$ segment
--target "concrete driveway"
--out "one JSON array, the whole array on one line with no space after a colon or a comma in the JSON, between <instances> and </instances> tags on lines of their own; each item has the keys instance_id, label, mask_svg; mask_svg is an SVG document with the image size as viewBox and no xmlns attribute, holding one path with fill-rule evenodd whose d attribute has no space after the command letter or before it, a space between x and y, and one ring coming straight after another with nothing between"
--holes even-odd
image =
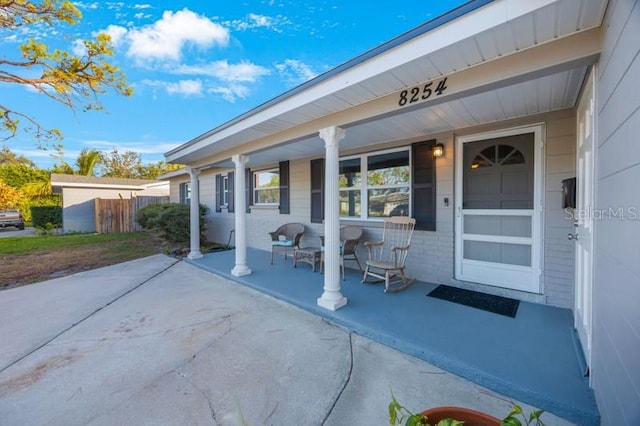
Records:
<instances>
[{"instance_id":1,"label":"concrete driveway","mask_svg":"<svg viewBox=\"0 0 640 426\"><path fill-rule=\"evenodd\" d=\"M501 417L509 411L510 403L503 397L435 367L346 331L306 312L175 259L158 255L24 287L0 291L0 425L321 425L387 425L387 410L391 389L401 402L415 411L437 405L461 405L482 410ZM567 425L564 421L548 415L547 425Z\"/></svg>"},{"instance_id":2,"label":"concrete driveway","mask_svg":"<svg viewBox=\"0 0 640 426\"><path fill-rule=\"evenodd\" d=\"M31 236L35 235L35 228L31 227L25 227L24 231L13 227L8 227L6 228L0 228L0 238L8 237L12 237Z\"/></svg>"}]
</instances>

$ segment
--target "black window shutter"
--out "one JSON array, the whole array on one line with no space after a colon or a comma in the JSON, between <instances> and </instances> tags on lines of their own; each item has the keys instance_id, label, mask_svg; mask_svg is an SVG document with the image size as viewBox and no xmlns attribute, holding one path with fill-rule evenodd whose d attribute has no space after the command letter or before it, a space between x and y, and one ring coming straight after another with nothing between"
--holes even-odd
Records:
<instances>
[{"instance_id":1,"label":"black window shutter","mask_svg":"<svg viewBox=\"0 0 640 426\"><path fill-rule=\"evenodd\" d=\"M186 185L185 183L181 183L179 186L180 193L179 197L179 201L182 205L183 204L185 203L186 189Z\"/></svg>"},{"instance_id":2,"label":"black window shutter","mask_svg":"<svg viewBox=\"0 0 640 426\"><path fill-rule=\"evenodd\" d=\"M245 180L246 196L246 213L250 213L250 206L253 205L253 189L252 174L250 168L245 168L245 176L246 182Z\"/></svg>"},{"instance_id":3,"label":"black window shutter","mask_svg":"<svg viewBox=\"0 0 640 426\"><path fill-rule=\"evenodd\" d=\"M228 182L228 205L227 205L229 214L234 212L234 194L235 180L234 172L229 172L227 176ZM222 187L223 192L224 191L224 187Z\"/></svg>"},{"instance_id":4,"label":"black window shutter","mask_svg":"<svg viewBox=\"0 0 640 426\"><path fill-rule=\"evenodd\" d=\"M311 223L322 223L324 216L324 163L324 158L311 160Z\"/></svg>"},{"instance_id":5,"label":"black window shutter","mask_svg":"<svg viewBox=\"0 0 640 426\"><path fill-rule=\"evenodd\" d=\"M221 200L223 195L222 194L222 177L220 174L216 174L218 175L215 175L215 211L217 212L221 212L221 204L222 204Z\"/></svg>"},{"instance_id":6,"label":"black window shutter","mask_svg":"<svg viewBox=\"0 0 640 426\"><path fill-rule=\"evenodd\" d=\"M279 163L279 210L280 214L290 214L290 192L289 165L289 161L283 161Z\"/></svg>"},{"instance_id":7,"label":"black window shutter","mask_svg":"<svg viewBox=\"0 0 640 426\"><path fill-rule=\"evenodd\" d=\"M436 231L436 181L435 160L431 152L437 140L429 140L431 141L420 142L412 144L412 184L413 216L416 220L416 229L432 231Z\"/></svg>"}]
</instances>

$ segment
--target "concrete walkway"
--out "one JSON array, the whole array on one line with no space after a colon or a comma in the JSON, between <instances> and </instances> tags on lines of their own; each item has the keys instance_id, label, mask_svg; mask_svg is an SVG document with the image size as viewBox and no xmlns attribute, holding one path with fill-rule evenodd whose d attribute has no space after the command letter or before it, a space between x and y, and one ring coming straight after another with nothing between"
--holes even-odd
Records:
<instances>
[{"instance_id":1,"label":"concrete walkway","mask_svg":"<svg viewBox=\"0 0 640 426\"><path fill-rule=\"evenodd\" d=\"M416 359L346 331L304 311L183 262L159 255L41 283L0 292L0 424L5 425L183 425L262 425L387 425L387 410L391 389L402 403L415 411L437 405L461 405L486 411L500 418L508 412L511 404L504 397ZM547 425L567 425L566 421L545 414Z\"/></svg>"},{"instance_id":2,"label":"concrete walkway","mask_svg":"<svg viewBox=\"0 0 640 426\"><path fill-rule=\"evenodd\" d=\"M0 228L0 238L18 237L31 236L35 236L35 228L31 227L25 227L24 231L13 227L7 228Z\"/></svg>"}]
</instances>

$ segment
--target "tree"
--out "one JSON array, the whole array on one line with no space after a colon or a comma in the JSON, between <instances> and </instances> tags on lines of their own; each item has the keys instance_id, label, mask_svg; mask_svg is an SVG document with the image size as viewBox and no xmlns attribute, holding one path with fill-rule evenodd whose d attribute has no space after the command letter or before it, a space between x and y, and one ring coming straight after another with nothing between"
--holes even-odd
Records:
<instances>
[{"instance_id":1,"label":"tree","mask_svg":"<svg viewBox=\"0 0 640 426\"><path fill-rule=\"evenodd\" d=\"M36 167L35 163L26 157L22 155L17 155L6 146L3 146L0 150L0 166L7 165L23 165L29 167L34 168Z\"/></svg>"},{"instance_id":2,"label":"tree","mask_svg":"<svg viewBox=\"0 0 640 426\"><path fill-rule=\"evenodd\" d=\"M72 109L81 107L83 111L104 109L98 97L110 89L128 97L133 93L120 69L106 61L113 53L110 36L102 32L92 40L83 40L84 54L75 55L67 51L59 49L50 50L46 43L32 38L20 45L15 57L0 57L0 82L21 84ZM10 33L24 27L40 27L44 25L54 27L66 24L73 25L81 20L81 12L68 0L43 0L39 2L24 0L12 0L0 2L0 30ZM13 110L9 105L0 102L0 133L6 138L13 137L21 126L39 140L62 139L62 132L57 129L44 129L37 120L27 113ZM22 126L21 118L29 123L27 127Z\"/></svg>"},{"instance_id":3,"label":"tree","mask_svg":"<svg viewBox=\"0 0 640 426\"><path fill-rule=\"evenodd\" d=\"M165 173L183 168L183 165L173 164L166 163L165 161L157 161L159 162L149 163L149 164L140 166L138 170L138 177L142 179L157 179L157 177Z\"/></svg>"},{"instance_id":4,"label":"tree","mask_svg":"<svg viewBox=\"0 0 640 426\"><path fill-rule=\"evenodd\" d=\"M13 187L6 184L0 179L0 210L10 208L17 208L23 210L23 206L26 204L27 198L21 191Z\"/></svg>"},{"instance_id":5,"label":"tree","mask_svg":"<svg viewBox=\"0 0 640 426\"><path fill-rule=\"evenodd\" d=\"M101 162L103 169L102 176L108 177L129 178L139 178L139 170L142 166L141 157L139 153L129 150L122 153L115 149L109 153L103 153L101 157Z\"/></svg>"},{"instance_id":6,"label":"tree","mask_svg":"<svg viewBox=\"0 0 640 426\"><path fill-rule=\"evenodd\" d=\"M46 170L31 167L21 164L0 164L0 179L6 184L15 188L20 188L27 184L34 182L48 182L50 178L50 172Z\"/></svg>"},{"instance_id":7,"label":"tree","mask_svg":"<svg viewBox=\"0 0 640 426\"><path fill-rule=\"evenodd\" d=\"M97 150L93 149L83 148L75 161L75 167L71 166L67 162L63 160L63 151L59 148L58 154L53 157L57 158L61 163L53 166L53 173L66 174L71 174L85 176L94 176L96 173L96 167L101 164L101 158L102 154Z\"/></svg>"}]
</instances>

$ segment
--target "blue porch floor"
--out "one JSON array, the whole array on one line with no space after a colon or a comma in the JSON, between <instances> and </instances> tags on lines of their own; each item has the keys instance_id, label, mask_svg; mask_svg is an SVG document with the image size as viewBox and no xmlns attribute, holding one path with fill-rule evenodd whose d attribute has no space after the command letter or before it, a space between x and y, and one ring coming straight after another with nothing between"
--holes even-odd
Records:
<instances>
[{"instance_id":1,"label":"blue porch floor","mask_svg":"<svg viewBox=\"0 0 640 426\"><path fill-rule=\"evenodd\" d=\"M384 294L383 285L361 285L361 273L355 270L347 270L347 279L342 282L342 292L348 300L348 305L333 313L320 307L315 303L322 293L323 275L311 272L309 264L300 264L294 269L290 259L285 263L282 256L277 257L273 266L269 265L270 253L261 250L248 249L247 255L252 274L244 277L235 277L230 274L235 258L234 250L208 254L198 260L188 260L192 264L280 299L327 319L356 333L421 359L495 391L540 408L581 425L599 425L599 416L594 396L581 374L573 337L572 314L569 310L536 304L521 302L515 319L425 296L437 285L419 281L405 291L393 294Z\"/></svg>"}]
</instances>

